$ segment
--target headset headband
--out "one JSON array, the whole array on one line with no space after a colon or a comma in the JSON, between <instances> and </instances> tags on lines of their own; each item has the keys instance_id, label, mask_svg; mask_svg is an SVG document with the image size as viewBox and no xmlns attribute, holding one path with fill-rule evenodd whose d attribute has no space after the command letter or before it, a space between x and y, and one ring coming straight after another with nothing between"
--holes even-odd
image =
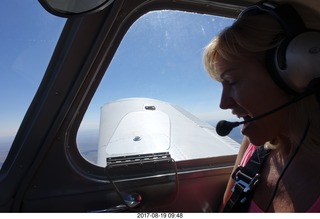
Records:
<instances>
[{"instance_id":1,"label":"headset headband","mask_svg":"<svg viewBox=\"0 0 320 219\"><path fill-rule=\"evenodd\" d=\"M272 1L261 1L254 5L247 8L243 11L240 13L239 18L250 15L254 15L264 13L270 14L272 16L277 19L277 20L285 31L287 35L287 37L293 37L302 32L306 30L305 24L304 23L302 19L296 10L289 4L287 4L279 5Z\"/></svg>"}]
</instances>

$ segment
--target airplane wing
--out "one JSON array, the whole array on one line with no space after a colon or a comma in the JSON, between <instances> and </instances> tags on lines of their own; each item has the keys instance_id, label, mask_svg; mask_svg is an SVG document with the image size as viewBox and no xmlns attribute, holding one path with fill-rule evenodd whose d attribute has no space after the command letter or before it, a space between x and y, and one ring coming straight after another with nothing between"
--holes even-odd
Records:
<instances>
[{"instance_id":1,"label":"airplane wing","mask_svg":"<svg viewBox=\"0 0 320 219\"><path fill-rule=\"evenodd\" d=\"M168 152L175 161L180 161L233 155L237 154L240 145L229 137L221 137L216 134L215 128L178 106L158 100L147 98L130 98L123 99L106 104L101 108L98 154L98 166L106 166L106 161L107 157L129 156L139 154L144 154Z\"/></svg>"}]
</instances>

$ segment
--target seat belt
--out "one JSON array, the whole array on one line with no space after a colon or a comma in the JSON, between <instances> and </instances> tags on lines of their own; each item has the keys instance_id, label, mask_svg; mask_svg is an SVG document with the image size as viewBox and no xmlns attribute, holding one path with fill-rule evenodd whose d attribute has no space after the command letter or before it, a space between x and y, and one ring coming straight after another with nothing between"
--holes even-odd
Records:
<instances>
[{"instance_id":1,"label":"seat belt","mask_svg":"<svg viewBox=\"0 0 320 219\"><path fill-rule=\"evenodd\" d=\"M232 177L235 181L234 187L232 189L232 194L230 198L224 208L222 212L247 212L252 198L254 190L260 178L260 173L265 157L269 154L269 150L263 148L263 146L259 146L254 152L248 162L245 166L238 166L236 170L233 172Z\"/></svg>"}]
</instances>

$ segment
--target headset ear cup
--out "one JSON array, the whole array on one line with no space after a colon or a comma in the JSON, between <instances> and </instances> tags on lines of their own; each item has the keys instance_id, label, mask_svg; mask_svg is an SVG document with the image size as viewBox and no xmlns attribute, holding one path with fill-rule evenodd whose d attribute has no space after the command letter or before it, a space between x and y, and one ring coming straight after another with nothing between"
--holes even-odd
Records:
<instances>
[{"instance_id":1,"label":"headset ear cup","mask_svg":"<svg viewBox=\"0 0 320 219\"><path fill-rule=\"evenodd\" d=\"M279 46L269 50L266 53L266 67L269 73L273 80L279 87L287 92L287 93L292 94L296 94L296 92L289 87L285 82L281 76L280 72L278 71L282 71L286 68L285 57L285 50L284 45L288 43L285 42Z\"/></svg>"},{"instance_id":2,"label":"headset ear cup","mask_svg":"<svg viewBox=\"0 0 320 219\"><path fill-rule=\"evenodd\" d=\"M320 79L320 32L314 31L308 31L302 33L291 39L284 40L279 46L266 52L266 66L272 78L278 86L290 94L298 94L310 89L309 86L315 86L313 81L320 81L315 79Z\"/></svg>"},{"instance_id":3,"label":"headset ear cup","mask_svg":"<svg viewBox=\"0 0 320 219\"><path fill-rule=\"evenodd\" d=\"M320 32L314 31L308 31L300 34L293 38L287 45L285 51L285 56L286 68L277 68L279 76L286 85L288 87L298 93L304 92L308 88L312 81L316 81L314 79L320 78Z\"/></svg>"}]
</instances>

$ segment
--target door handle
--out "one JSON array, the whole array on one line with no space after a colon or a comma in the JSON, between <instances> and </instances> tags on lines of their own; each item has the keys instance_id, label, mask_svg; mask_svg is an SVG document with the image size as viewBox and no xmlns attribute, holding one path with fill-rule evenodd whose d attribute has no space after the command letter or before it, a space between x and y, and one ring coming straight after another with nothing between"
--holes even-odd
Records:
<instances>
[{"instance_id":1,"label":"door handle","mask_svg":"<svg viewBox=\"0 0 320 219\"><path fill-rule=\"evenodd\" d=\"M92 213L98 213L111 212L115 212L124 211L137 207L141 203L142 199L141 195L137 193L129 193L121 192L120 194L124 203L116 206L105 209L100 210L92 211Z\"/></svg>"}]
</instances>

